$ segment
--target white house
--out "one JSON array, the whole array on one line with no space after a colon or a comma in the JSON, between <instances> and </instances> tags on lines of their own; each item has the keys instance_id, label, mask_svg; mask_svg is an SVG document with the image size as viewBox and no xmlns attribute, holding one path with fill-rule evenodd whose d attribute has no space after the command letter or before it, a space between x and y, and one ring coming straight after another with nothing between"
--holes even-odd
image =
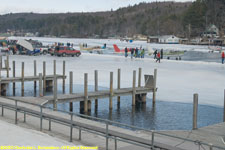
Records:
<instances>
[{"instance_id":1,"label":"white house","mask_svg":"<svg viewBox=\"0 0 225 150\"><path fill-rule=\"evenodd\" d=\"M160 36L159 39L159 43L170 44L179 44L179 40L181 39L173 35L166 35L164 36Z\"/></svg>"}]
</instances>

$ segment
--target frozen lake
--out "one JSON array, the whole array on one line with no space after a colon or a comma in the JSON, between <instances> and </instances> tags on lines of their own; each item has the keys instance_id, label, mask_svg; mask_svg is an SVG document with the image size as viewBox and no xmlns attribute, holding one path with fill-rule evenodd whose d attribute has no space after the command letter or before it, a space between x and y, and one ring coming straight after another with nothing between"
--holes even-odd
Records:
<instances>
[{"instance_id":1,"label":"frozen lake","mask_svg":"<svg viewBox=\"0 0 225 150\"><path fill-rule=\"evenodd\" d=\"M53 59L57 60L57 73L62 74L62 61L66 60L66 74L68 77L70 71L74 71L74 92L83 91L84 73L89 73L88 82L90 86L94 86L94 70L99 70L99 85L103 88L109 88L109 75L112 70L114 73L114 87L117 88L117 69L121 68L121 87L128 87L132 86L132 74L133 70L138 70L141 66L143 74L153 74L155 67L158 71L157 82L158 91L157 92L156 106L155 111L151 106L151 101L152 95L149 93L146 107L142 108L142 106L138 107L134 110L132 110L130 97L124 97L121 101L121 107L117 108L116 102L114 99L114 107L111 113L108 110L108 100L102 100L100 104L97 113L93 110L92 115L142 127L153 129L153 128L162 130L171 129L190 129L191 127L192 108L193 94L198 92L199 96L200 110L200 126L204 126L222 121L222 107L224 102L225 76L225 65L216 62L186 61L164 60L159 64L150 58L140 59L136 59L124 58L123 56L111 55L103 55L83 53L80 57L68 57L64 58L60 57L44 56L10 56L10 67L13 60L16 60L16 72L19 77L21 74L21 62L25 61L25 75L33 75L33 60L37 60L38 72L42 72L42 62L46 60L47 74L53 74ZM33 83L26 83L31 86L25 86L25 95L32 95L33 89L31 87ZM179 49L191 48L196 46L189 46L175 45ZM54 41L55 39L42 38L42 40L46 42ZM133 44L144 46L145 43L141 42L134 42ZM107 42L107 45L114 44L115 40ZM61 106L62 109L67 109L68 105L66 104ZM106 43L107 39L101 43L97 39L96 44ZM71 42L66 39L60 39L61 42ZM120 42L121 46L127 44ZM77 109L79 104L74 104ZM95 43L91 39L89 43ZM164 47L173 45L161 45ZM142 80L142 85L144 85L144 80ZM182 124L178 123L180 122L185 122ZM84 42L88 41L86 38ZM67 79L67 84L69 83Z\"/></svg>"}]
</instances>

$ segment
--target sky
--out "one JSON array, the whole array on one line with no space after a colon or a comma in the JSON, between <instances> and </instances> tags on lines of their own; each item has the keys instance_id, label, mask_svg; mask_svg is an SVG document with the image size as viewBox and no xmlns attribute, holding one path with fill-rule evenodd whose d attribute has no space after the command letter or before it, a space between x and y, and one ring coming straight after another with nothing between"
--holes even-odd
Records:
<instances>
[{"instance_id":1,"label":"sky","mask_svg":"<svg viewBox=\"0 0 225 150\"><path fill-rule=\"evenodd\" d=\"M118 8L127 6L137 4L141 2L145 2L166 1L174 1L179 2L194 1L192 0L0 0L1 4L0 5L0 14L14 13L23 12L44 13L59 13L64 12L62 13L73 12L89 12L104 11L113 9L114 10L118 9Z\"/></svg>"}]
</instances>

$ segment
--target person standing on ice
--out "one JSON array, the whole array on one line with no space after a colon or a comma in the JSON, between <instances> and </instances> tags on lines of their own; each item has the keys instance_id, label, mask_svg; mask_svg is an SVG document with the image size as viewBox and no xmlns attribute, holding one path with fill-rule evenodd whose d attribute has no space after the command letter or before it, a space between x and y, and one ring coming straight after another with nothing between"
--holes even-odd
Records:
<instances>
[{"instance_id":1,"label":"person standing on ice","mask_svg":"<svg viewBox=\"0 0 225 150\"><path fill-rule=\"evenodd\" d=\"M156 57L157 55L157 50L155 50L153 54L154 54L154 59L158 58Z\"/></svg>"},{"instance_id":2,"label":"person standing on ice","mask_svg":"<svg viewBox=\"0 0 225 150\"><path fill-rule=\"evenodd\" d=\"M224 64L225 54L223 51L221 55L222 60L222 64Z\"/></svg>"},{"instance_id":3,"label":"person standing on ice","mask_svg":"<svg viewBox=\"0 0 225 150\"><path fill-rule=\"evenodd\" d=\"M160 61L159 62L160 64L161 55L160 57L160 52L158 52L156 58L156 62Z\"/></svg>"},{"instance_id":4,"label":"person standing on ice","mask_svg":"<svg viewBox=\"0 0 225 150\"><path fill-rule=\"evenodd\" d=\"M135 48L132 48L130 49L131 53L131 59L133 59L134 49Z\"/></svg>"},{"instance_id":5,"label":"person standing on ice","mask_svg":"<svg viewBox=\"0 0 225 150\"><path fill-rule=\"evenodd\" d=\"M138 48L136 46L135 53L135 58L139 57L138 56Z\"/></svg>"},{"instance_id":6,"label":"person standing on ice","mask_svg":"<svg viewBox=\"0 0 225 150\"><path fill-rule=\"evenodd\" d=\"M161 59L163 59L163 49L161 49L160 53L161 51Z\"/></svg>"},{"instance_id":7,"label":"person standing on ice","mask_svg":"<svg viewBox=\"0 0 225 150\"><path fill-rule=\"evenodd\" d=\"M126 46L125 51L125 57L129 56L128 55L128 50Z\"/></svg>"}]
</instances>

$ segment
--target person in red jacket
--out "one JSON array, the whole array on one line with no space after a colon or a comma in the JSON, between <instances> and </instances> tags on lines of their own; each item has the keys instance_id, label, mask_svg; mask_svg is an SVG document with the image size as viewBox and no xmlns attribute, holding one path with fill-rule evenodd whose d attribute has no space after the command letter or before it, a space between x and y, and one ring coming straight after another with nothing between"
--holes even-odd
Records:
<instances>
[{"instance_id":1,"label":"person in red jacket","mask_svg":"<svg viewBox=\"0 0 225 150\"><path fill-rule=\"evenodd\" d=\"M157 53L156 62L159 61L160 64L160 57L161 59L160 52Z\"/></svg>"},{"instance_id":2,"label":"person in red jacket","mask_svg":"<svg viewBox=\"0 0 225 150\"><path fill-rule=\"evenodd\" d=\"M221 55L222 59L222 64L224 64L225 53L223 51Z\"/></svg>"}]
</instances>

